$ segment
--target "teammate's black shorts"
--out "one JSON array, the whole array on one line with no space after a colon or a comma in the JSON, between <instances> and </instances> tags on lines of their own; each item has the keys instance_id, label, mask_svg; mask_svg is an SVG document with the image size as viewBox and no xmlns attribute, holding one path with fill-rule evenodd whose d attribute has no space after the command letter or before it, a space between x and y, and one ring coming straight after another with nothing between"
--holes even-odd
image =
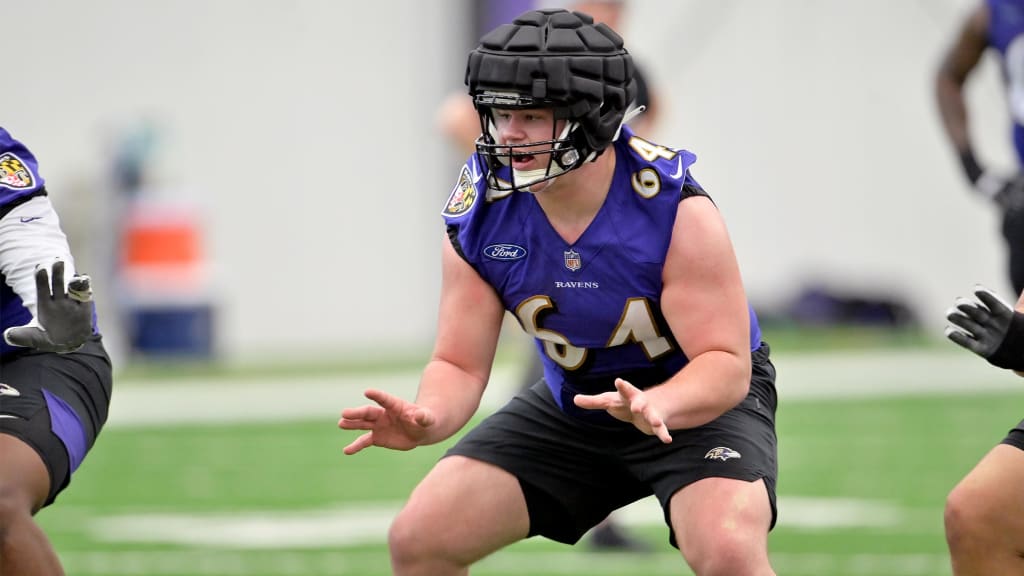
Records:
<instances>
[{"instance_id":1,"label":"teammate's black shorts","mask_svg":"<svg viewBox=\"0 0 1024 576\"><path fill-rule=\"evenodd\" d=\"M753 375L749 395L736 407L706 425L692 429L672 430L673 443L664 445L657 437L646 435L630 425L608 428L568 416L558 408L544 380L521 393L467 434L445 454L465 456L496 465L517 477L525 495L530 519L530 536L541 535L556 541L571 544L616 509L653 494L660 500L669 528L669 500L678 490L709 476L752 481L763 478L768 490L774 527L776 515L777 442L774 423L777 398L774 384L776 372L770 361L767 343L753 353ZM673 532L669 541L676 546Z\"/></svg>"},{"instance_id":2,"label":"teammate's black shorts","mask_svg":"<svg viewBox=\"0 0 1024 576\"><path fill-rule=\"evenodd\" d=\"M92 446L107 418L112 386L112 365L98 335L76 352L61 354L30 351L11 358L5 357L0 364L0 433L14 436L31 446L44 461L50 475L50 492L45 505L49 505L68 484L72 475Z\"/></svg>"}]
</instances>

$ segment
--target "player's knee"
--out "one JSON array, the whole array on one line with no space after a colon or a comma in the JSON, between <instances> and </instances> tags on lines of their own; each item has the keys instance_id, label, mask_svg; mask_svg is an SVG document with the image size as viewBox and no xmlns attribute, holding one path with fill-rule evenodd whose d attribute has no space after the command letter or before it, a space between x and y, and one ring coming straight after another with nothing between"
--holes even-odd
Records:
<instances>
[{"instance_id":1,"label":"player's knee","mask_svg":"<svg viewBox=\"0 0 1024 576\"><path fill-rule=\"evenodd\" d=\"M408 566L426 561L431 557L432 551L436 550L436 545L431 536L432 532L420 516L406 508L401 511L392 522L388 534L388 545L393 564L397 566Z\"/></svg>"},{"instance_id":2,"label":"player's knee","mask_svg":"<svg viewBox=\"0 0 1024 576\"><path fill-rule=\"evenodd\" d=\"M30 499L23 493L14 489L0 485L0 540L4 539L8 533L8 529L17 522L31 516L32 512L32 504Z\"/></svg>"},{"instance_id":3,"label":"player's knee","mask_svg":"<svg viewBox=\"0 0 1024 576\"><path fill-rule=\"evenodd\" d=\"M954 488L947 497L944 513L944 522L947 541L952 549L957 549L982 536L987 529L989 522L986 518L983 495L961 484Z\"/></svg>"},{"instance_id":4,"label":"player's knee","mask_svg":"<svg viewBox=\"0 0 1024 576\"><path fill-rule=\"evenodd\" d=\"M698 550L688 551L686 558L690 566L698 576L731 576L760 573L764 566L767 566L767 556L763 546L757 545L757 539L742 531L721 530L714 537L705 539L706 544Z\"/></svg>"},{"instance_id":5,"label":"player's knee","mask_svg":"<svg viewBox=\"0 0 1024 576\"><path fill-rule=\"evenodd\" d=\"M990 534L999 530L999 520L1005 512L993 509L984 491L961 484L955 487L946 498L946 505L943 517L947 542L952 552L987 540Z\"/></svg>"}]
</instances>

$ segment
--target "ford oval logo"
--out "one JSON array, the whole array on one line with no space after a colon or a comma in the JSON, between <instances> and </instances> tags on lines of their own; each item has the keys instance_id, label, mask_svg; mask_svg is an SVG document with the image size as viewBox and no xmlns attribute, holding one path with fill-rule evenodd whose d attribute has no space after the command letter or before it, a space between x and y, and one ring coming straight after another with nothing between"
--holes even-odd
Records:
<instances>
[{"instance_id":1,"label":"ford oval logo","mask_svg":"<svg viewBox=\"0 0 1024 576\"><path fill-rule=\"evenodd\" d=\"M527 250L520 246L512 244L493 244L484 248L483 252L486 257L497 260L509 261L516 260L523 258L527 255Z\"/></svg>"}]
</instances>

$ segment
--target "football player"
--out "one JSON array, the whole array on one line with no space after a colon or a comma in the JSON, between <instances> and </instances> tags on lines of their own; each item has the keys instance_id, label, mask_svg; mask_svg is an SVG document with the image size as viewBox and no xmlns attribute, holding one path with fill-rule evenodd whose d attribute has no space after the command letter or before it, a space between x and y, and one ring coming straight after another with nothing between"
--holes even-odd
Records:
<instances>
[{"instance_id":1,"label":"football player","mask_svg":"<svg viewBox=\"0 0 1024 576\"><path fill-rule=\"evenodd\" d=\"M112 385L111 364L97 327L90 277L77 274L72 255L33 153L0 127L0 330L3 336L0 346L0 575L64 575L52 545L33 518L40 509L51 504L66 487L96 439L107 417Z\"/></svg>"},{"instance_id":2,"label":"football player","mask_svg":"<svg viewBox=\"0 0 1024 576\"><path fill-rule=\"evenodd\" d=\"M443 249L441 302L436 343L414 403L376 389L365 391L372 404L344 409L338 427L364 432L343 449L348 455L372 446L403 450L443 441L462 429L477 409L488 379L505 310L515 315L543 358L545 377L460 439L422 480L392 524L389 539L393 572L401 576L466 574L471 564L510 543L535 535L573 544L614 510L653 494L663 506L670 541L698 575L772 575L766 540L776 516L775 372L744 290L733 249L721 215L691 173L695 155L639 138L625 123L635 113L636 87L632 60L616 32L584 14L548 8L529 12L485 35L468 60L466 79L481 125L481 135L442 212L447 228Z\"/></svg>"},{"instance_id":3,"label":"football player","mask_svg":"<svg viewBox=\"0 0 1024 576\"><path fill-rule=\"evenodd\" d=\"M1024 421L1022 421L969 472L948 495L945 512L945 527L954 575L965 576L1024 573L1024 498L1019 489L1024 480ZM1015 310L990 290L980 286L975 289L974 298L959 298L948 312L946 334L952 341L984 358L998 368L1013 370L1024 376L1024 313L1024 293L1017 302Z\"/></svg>"},{"instance_id":4,"label":"football player","mask_svg":"<svg viewBox=\"0 0 1024 576\"><path fill-rule=\"evenodd\" d=\"M978 194L992 201L1001 212L1003 234L1007 251L1009 277L1016 294L1024 292L1024 173L1005 175L989 169L977 157L970 137L968 108L964 90L967 79L987 50L991 49L998 59L1005 83L1012 126L1012 136L1019 162L1024 166L1024 0L981 0L970 12L943 58L936 76L936 97L946 135L957 153L965 176Z\"/></svg>"}]
</instances>

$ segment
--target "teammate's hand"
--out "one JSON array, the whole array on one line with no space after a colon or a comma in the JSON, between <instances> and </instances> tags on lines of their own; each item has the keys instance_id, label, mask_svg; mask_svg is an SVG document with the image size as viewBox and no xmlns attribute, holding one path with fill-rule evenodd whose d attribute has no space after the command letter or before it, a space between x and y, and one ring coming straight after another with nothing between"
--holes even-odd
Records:
<instances>
[{"instance_id":1,"label":"teammate's hand","mask_svg":"<svg viewBox=\"0 0 1024 576\"><path fill-rule=\"evenodd\" d=\"M663 443L672 443L672 438L662 417L655 407L649 403L644 391L637 388L624 379L616 378L615 383L616 391L592 395L575 395L574 402L577 406L587 409L603 409L618 420L631 423L645 434L657 436Z\"/></svg>"},{"instance_id":2,"label":"teammate's hand","mask_svg":"<svg viewBox=\"0 0 1024 576\"><path fill-rule=\"evenodd\" d=\"M955 343L979 355L998 367L1024 371L1024 315L1016 312L993 292L981 286L977 286L974 293L977 300L958 298L954 306L947 311L946 317L950 324L945 330L946 336Z\"/></svg>"},{"instance_id":3,"label":"teammate's hand","mask_svg":"<svg viewBox=\"0 0 1024 576\"><path fill-rule=\"evenodd\" d=\"M37 298L37 325L31 324L7 329L4 333L4 340L11 346L27 347L49 352L66 353L79 349L92 334L93 303L90 277L78 274L69 282L66 291L64 280L64 261L56 260L52 268L52 282L45 266L38 267L35 274Z\"/></svg>"},{"instance_id":4,"label":"teammate's hand","mask_svg":"<svg viewBox=\"0 0 1024 576\"><path fill-rule=\"evenodd\" d=\"M365 397L374 401L378 405L367 405L355 408L347 408L342 411L342 416L338 423L339 428L347 430L369 430L344 448L344 454L352 455L370 446L377 446L400 450L409 450L416 447L427 437L429 430L436 422L435 414L428 409L381 391L371 389L365 392Z\"/></svg>"}]
</instances>

